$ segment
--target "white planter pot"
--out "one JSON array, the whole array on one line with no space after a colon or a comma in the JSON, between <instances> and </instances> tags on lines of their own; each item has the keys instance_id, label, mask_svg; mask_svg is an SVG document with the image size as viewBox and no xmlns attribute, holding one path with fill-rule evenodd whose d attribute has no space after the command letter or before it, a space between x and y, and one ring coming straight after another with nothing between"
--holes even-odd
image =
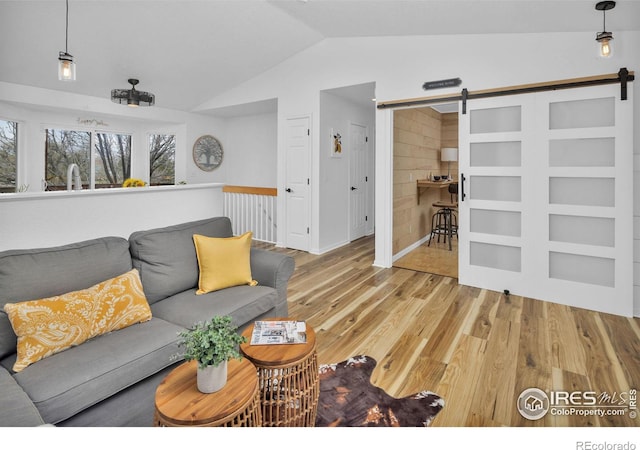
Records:
<instances>
[{"instance_id":1,"label":"white planter pot","mask_svg":"<svg viewBox=\"0 0 640 450\"><path fill-rule=\"evenodd\" d=\"M216 366L207 366L206 368L202 369L198 367L197 372L197 387L200 392L205 393L211 393L219 391L225 386L227 379L227 360Z\"/></svg>"}]
</instances>

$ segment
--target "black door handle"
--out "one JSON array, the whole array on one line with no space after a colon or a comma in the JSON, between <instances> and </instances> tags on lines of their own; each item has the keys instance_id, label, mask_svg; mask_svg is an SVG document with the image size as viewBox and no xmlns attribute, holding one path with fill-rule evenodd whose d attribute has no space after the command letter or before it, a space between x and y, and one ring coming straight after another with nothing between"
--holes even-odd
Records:
<instances>
[{"instance_id":1,"label":"black door handle","mask_svg":"<svg viewBox=\"0 0 640 450\"><path fill-rule=\"evenodd\" d=\"M357 188L352 186L351 189L351 191L357 190Z\"/></svg>"},{"instance_id":2,"label":"black door handle","mask_svg":"<svg viewBox=\"0 0 640 450\"><path fill-rule=\"evenodd\" d=\"M461 201L464 201L466 196L465 192L464 191L464 182L466 179L463 174L460 175L461 183Z\"/></svg>"},{"instance_id":3,"label":"black door handle","mask_svg":"<svg viewBox=\"0 0 640 450\"><path fill-rule=\"evenodd\" d=\"M293 191L291 190L293 189L289 188L284 189L286 190L286 192L290 193Z\"/></svg>"}]
</instances>

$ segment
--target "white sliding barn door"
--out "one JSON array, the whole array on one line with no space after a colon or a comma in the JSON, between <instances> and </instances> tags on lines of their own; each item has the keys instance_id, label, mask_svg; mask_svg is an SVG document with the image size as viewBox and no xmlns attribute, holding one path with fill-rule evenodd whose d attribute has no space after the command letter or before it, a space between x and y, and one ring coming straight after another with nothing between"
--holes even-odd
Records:
<instances>
[{"instance_id":1,"label":"white sliding barn door","mask_svg":"<svg viewBox=\"0 0 640 450\"><path fill-rule=\"evenodd\" d=\"M466 114L459 114L459 283L499 291L521 292L526 282L526 248L524 244L528 224L532 223L524 206L530 203L530 189L526 188L527 177L524 167L532 139L532 132L530 124L535 113L531 96L510 96L491 99L468 101Z\"/></svg>"},{"instance_id":2,"label":"white sliding barn door","mask_svg":"<svg viewBox=\"0 0 640 450\"><path fill-rule=\"evenodd\" d=\"M499 291L507 290L518 295L625 316L633 316L633 192L632 93L629 85L628 100L620 101L620 85L606 85L491 98L468 100L466 114L460 114L460 178L464 177L464 197L460 203L459 283Z\"/></svg>"}]
</instances>

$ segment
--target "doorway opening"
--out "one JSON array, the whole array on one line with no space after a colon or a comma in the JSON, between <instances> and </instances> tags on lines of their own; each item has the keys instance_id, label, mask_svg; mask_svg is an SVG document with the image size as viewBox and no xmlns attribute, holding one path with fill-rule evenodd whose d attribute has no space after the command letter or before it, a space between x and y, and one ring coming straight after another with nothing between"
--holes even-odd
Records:
<instances>
[{"instance_id":1,"label":"doorway opening","mask_svg":"<svg viewBox=\"0 0 640 450\"><path fill-rule=\"evenodd\" d=\"M314 237L317 241L317 253L323 253L374 233L375 177L375 131L376 109L373 100L375 96L375 82L339 87L320 91L319 143L318 162L318 226Z\"/></svg>"},{"instance_id":2,"label":"doorway opening","mask_svg":"<svg viewBox=\"0 0 640 450\"><path fill-rule=\"evenodd\" d=\"M439 203L457 201L456 196L449 192L448 186L442 180L450 177L453 183L458 183L458 161L444 161L442 148L458 149L458 102L394 110L393 163L393 266L401 268L458 278L458 240L454 232L452 238L444 235L433 235L430 240L432 228L436 226L438 210L442 213ZM427 187L421 186L421 181L439 180ZM457 211L454 207L452 213L455 222Z\"/></svg>"}]
</instances>

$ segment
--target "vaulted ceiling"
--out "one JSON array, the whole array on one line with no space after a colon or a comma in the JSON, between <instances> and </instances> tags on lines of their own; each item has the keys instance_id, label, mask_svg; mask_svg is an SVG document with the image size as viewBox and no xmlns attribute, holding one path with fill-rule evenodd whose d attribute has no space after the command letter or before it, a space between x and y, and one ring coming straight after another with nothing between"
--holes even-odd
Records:
<instances>
[{"instance_id":1,"label":"vaulted ceiling","mask_svg":"<svg viewBox=\"0 0 640 450\"><path fill-rule=\"evenodd\" d=\"M127 78L139 78L138 89L156 94L156 106L188 111L223 92L267 70L299 52L327 38L414 35L543 32L601 32L602 14L595 10L595 1L571 0L540 1L532 0L166 0L69 0L68 50L77 61L77 81L70 83L57 80L57 52L65 50L65 0L32 0L10 1L0 0L0 81L107 98L113 88L129 89ZM639 30L640 0L622 0L607 15L607 29L611 31Z\"/></svg>"}]
</instances>

